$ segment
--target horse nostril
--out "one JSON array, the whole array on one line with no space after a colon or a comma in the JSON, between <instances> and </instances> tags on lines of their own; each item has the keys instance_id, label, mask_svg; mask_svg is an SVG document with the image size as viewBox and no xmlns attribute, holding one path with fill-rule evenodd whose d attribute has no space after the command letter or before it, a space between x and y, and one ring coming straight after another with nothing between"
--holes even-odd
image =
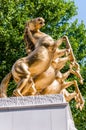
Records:
<instances>
[{"instance_id":1,"label":"horse nostril","mask_svg":"<svg viewBox=\"0 0 86 130\"><path fill-rule=\"evenodd\" d=\"M43 24L43 22L40 22L40 24Z\"/></svg>"}]
</instances>

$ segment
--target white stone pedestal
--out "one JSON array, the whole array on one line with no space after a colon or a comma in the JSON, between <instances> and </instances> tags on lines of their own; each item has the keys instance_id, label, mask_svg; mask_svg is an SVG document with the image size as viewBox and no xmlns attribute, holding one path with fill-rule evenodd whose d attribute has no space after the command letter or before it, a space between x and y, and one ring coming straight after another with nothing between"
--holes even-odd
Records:
<instances>
[{"instance_id":1,"label":"white stone pedestal","mask_svg":"<svg viewBox=\"0 0 86 130\"><path fill-rule=\"evenodd\" d=\"M70 113L68 116L68 103L65 103L62 95L47 95L45 96L37 96L21 97L3 98L0 99L0 130L69 130L68 126L68 122L70 115ZM69 129L72 130L76 130L74 129Z\"/></svg>"}]
</instances>

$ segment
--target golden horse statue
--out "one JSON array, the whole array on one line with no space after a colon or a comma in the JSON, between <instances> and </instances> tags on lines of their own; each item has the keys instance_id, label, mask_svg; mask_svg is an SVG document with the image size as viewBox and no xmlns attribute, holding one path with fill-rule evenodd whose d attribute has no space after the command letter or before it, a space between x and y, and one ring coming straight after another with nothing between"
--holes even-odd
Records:
<instances>
[{"instance_id":1,"label":"golden horse statue","mask_svg":"<svg viewBox=\"0 0 86 130\"><path fill-rule=\"evenodd\" d=\"M49 69L45 72L40 75L35 79L34 80L36 87L36 88L38 92L43 90L43 88L45 88L43 92L40 94L44 94L45 91L45 94L52 93L60 93L61 89L67 101L69 101L73 98L77 99L77 103L80 99L82 105L81 106L81 110L84 104L84 101L78 88L78 85L76 81L64 82L62 85L61 81L65 80L68 76L71 73L75 75L79 78L81 84L83 84L83 80L80 74L80 68L74 57L72 49L68 39L68 37L64 37L60 39L57 42L57 46L61 45L62 43L62 41L66 40L67 44L66 44L68 49L69 47L71 51L71 55L70 55L72 61L73 61L75 62L71 62L70 66L70 70L67 72L63 74L60 72L58 71L61 69L65 66L65 64L70 58L68 57L63 58L59 58L60 57L64 55L67 51L67 49L58 49L57 47L55 54L54 53L54 58L52 63L53 63L57 70L56 70L60 76L57 77L59 78L55 78L58 79L57 82L59 81L60 78L60 82L59 85L61 86L58 86L58 83L56 85L56 80L55 79L55 83L53 80L54 83L51 83L52 81L53 78L50 78L49 72L52 76L51 77L56 76L52 73L54 72L52 68L53 67L49 67ZM25 34L25 42L27 43L27 47L26 52L29 52L27 51L29 48L31 52L32 50L32 48L30 48L30 45L33 45L33 43L30 44L31 40L30 42L30 39L28 31L28 27L31 31L30 25L29 28L26 24L25 32L26 32L28 33L26 33ZM65 86L61 88L72 86L70 85L74 84L76 88L76 94L75 92L71 93L67 93L69 92L65 89L62 89L59 87L63 86ZM31 94L32 90L28 89L28 85L23 89L22 94L23 95L33 95ZM40 37L41 36L42 37L42 31L41 33L40 31L35 29L34 33L35 31L33 38L35 38L36 34L38 39L38 35ZM49 86L51 86L52 86L50 90L48 92L48 90L49 87L45 87L50 85L48 84L50 84L50 83L53 84ZM37 19L36 19L32 20L37 24ZM80 106L78 102L77 105L78 108ZM42 18L38 18L39 19L38 21L42 20L40 19ZM56 91L59 89L60 89L60 91ZM28 38L29 36L29 40L28 42ZM55 88L55 84L56 86L56 90ZM36 22L34 21L36 20ZM41 34L40 36L39 33L40 34ZM27 38L26 36L27 34ZM59 57L57 58L55 57ZM78 91L78 95L77 93ZM44 36L44 33L43 34Z\"/></svg>"},{"instance_id":2,"label":"golden horse statue","mask_svg":"<svg viewBox=\"0 0 86 130\"><path fill-rule=\"evenodd\" d=\"M71 73L75 75L80 79L81 83L83 81L81 76L80 73L79 65L77 63L73 54L73 52L68 39L66 36L56 41L55 41L48 35L44 33L39 30L43 25L44 27L44 19L39 17L30 21L26 24L25 33L24 37L26 45L26 51L28 55L29 56L20 59L16 61L12 68L11 72L2 80L1 87L1 97L5 97L7 96L6 92L10 78L11 78L12 75L14 79L17 84L17 87L15 91L14 89L13 95L18 96L42 94L48 94L63 93L67 101L69 101L73 98L75 98L77 105L78 108L82 109L84 105L84 101L80 92L76 81L65 82L65 80L69 75ZM70 70L67 72L63 74L60 71L65 65L67 61L70 61ZM67 92L66 88L67 88L73 84L76 87L75 92L70 94L70 93ZM66 41L66 43L67 49L61 49L57 48L63 43L61 42ZM68 55L67 56L63 58L64 55ZM73 67L77 68L75 69L73 71Z\"/></svg>"}]
</instances>

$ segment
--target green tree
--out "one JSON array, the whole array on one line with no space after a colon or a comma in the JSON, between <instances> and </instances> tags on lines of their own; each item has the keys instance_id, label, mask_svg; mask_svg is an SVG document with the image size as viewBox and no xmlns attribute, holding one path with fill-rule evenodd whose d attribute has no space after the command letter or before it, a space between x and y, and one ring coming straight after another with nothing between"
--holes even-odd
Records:
<instances>
[{"instance_id":1,"label":"green tree","mask_svg":"<svg viewBox=\"0 0 86 130\"><path fill-rule=\"evenodd\" d=\"M77 20L75 20L75 21L71 23L69 22L73 16L77 15L77 8L72 0L67 1L65 0L0 0L0 10L1 8L0 15L0 63L0 81L2 80L5 75L9 72L14 62L21 57L26 56L25 52L24 48L25 48L23 39L24 27L27 20L30 19L41 16L45 19L46 23L45 27L41 30L48 34L52 36L54 39L58 39L60 37L64 35L68 36L76 58L81 67L81 73L84 79L84 85L79 85L79 87L85 100L86 98L86 93L85 89L86 81L86 75L85 77L86 71L86 29L84 24L82 21L79 25ZM74 106L74 102L72 102L71 105L72 110L77 129L80 130L85 130L86 128L86 124L84 123L86 119L86 115L85 108L86 110L86 105L82 112L76 110ZM10 93L14 87L13 83L10 83L10 87L8 92L10 96Z\"/></svg>"}]
</instances>

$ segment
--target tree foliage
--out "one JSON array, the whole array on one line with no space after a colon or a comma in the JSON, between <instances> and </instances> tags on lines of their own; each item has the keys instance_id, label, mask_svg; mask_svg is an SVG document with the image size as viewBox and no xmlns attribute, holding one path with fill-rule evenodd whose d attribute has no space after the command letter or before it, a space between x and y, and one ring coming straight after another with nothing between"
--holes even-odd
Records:
<instances>
[{"instance_id":1,"label":"tree foliage","mask_svg":"<svg viewBox=\"0 0 86 130\"><path fill-rule=\"evenodd\" d=\"M86 29L84 24L82 21L79 25L77 19L73 22L71 23L69 22L73 16L77 15L77 8L72 0L67 1L65 0L0 0L0 10L1 8L0 16L1 20L0 18L0 82L6 74L10 71L13 64L17 59L26 55L25 52L24 48L25 48L23 39L24 27L27 20L37 17L41 16L42 17L45 19L46 23L45 27L41 30L48 34L52 36L54 39L58 39L60 37L64 35L66 35L68 36L76 58L81 67L81 73L84 79L84 85L80 86L79 84L79 87L85 100L86 98L86 93L85 89L86 83L86 75L85 77L86 71ZM85 130L86 128L86 124L84 123L86 119L86 114L85 110L86 108L86 104L84 109L82 112L78 111L74 108L74 102L71 103L72 110L74 117L75 122L78 129L79 130ZM11 82L11 87L13 87L14 86ZM10 88L8 92L9 94L10 92Z\"/></svg>"}]
</instances>

